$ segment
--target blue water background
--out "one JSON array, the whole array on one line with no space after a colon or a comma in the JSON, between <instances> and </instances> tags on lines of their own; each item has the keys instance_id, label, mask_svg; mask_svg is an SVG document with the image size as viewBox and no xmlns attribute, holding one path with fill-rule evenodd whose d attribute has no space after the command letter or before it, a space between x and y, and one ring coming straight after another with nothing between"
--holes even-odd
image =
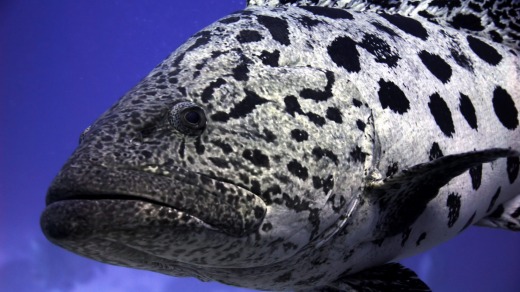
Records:
<instances>
[{"instance_id":1,"label":"blue water background","mask_svg":"<svg viewBox=\"0 0 520 292\"><path fill-rule=\"evenodd\" d=\"M126 291L221 291L249 291L214 283L204 283L192 278L176 278L148 272L106 265L76 255L54 246L45 240L39 228L39 216L44 207L44 198L48 185L77 144L80 133L113 103L147 74L150 70L190 36L205 26L222 17L245 6L244 0L152 1L72 1L0 0L0 291ZM520 291L520 234L498 230L472 227L455 239L428 252L404 261L406 265L412 268L436 291Z\"/></svg>"}]
</instances>

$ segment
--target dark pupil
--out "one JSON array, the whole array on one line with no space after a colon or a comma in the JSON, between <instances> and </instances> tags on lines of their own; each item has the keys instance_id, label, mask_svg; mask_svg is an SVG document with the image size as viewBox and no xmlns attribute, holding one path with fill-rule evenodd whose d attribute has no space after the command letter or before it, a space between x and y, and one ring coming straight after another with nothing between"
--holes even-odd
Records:
<instances>
[{"instance_id":1,"label":"dark pupil","mask_svg":"<svg viewBox=\"0 0 520 292\"><path fill-rule=\"evenodd\" d=\"M184 119L190 123L194 124L198 124L200 122L201 118L200 114L198 112L191 110L186 113L184 117L186 118Z\"/></svg>"}]
</instances>

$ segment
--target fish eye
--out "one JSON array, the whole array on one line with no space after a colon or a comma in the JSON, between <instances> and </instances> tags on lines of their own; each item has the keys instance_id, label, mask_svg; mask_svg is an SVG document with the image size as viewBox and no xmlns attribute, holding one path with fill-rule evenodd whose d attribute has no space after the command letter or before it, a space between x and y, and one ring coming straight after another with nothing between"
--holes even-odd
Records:
<instances>
[{"instance_id":1,"label":"fish eye","mask_svg":"<svg viewBox=\"0 0 520 292\"><path fill-rule=\"evenodd\" d=\"M173 106L170 112L169 119L170 124L177 130L182 133L191 136L196 136L201 134L205 128L206 124L206 117L203 109L199 106L191 102L179 102Z\"/></svg>"}]
</instances>

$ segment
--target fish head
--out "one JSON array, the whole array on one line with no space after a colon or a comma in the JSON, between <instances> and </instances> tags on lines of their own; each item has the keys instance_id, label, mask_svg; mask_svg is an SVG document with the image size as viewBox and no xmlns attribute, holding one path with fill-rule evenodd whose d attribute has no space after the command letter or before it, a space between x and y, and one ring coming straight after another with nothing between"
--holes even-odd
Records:
<instances>
[{"instance_id":1,"label":"fish head","mask_svg":"<svg viewBox=\"0 0 520 292\"><path fill-rule=\"evenodd\" d=\"M272 42L267 31L249 11L232 15L199 32L173 53L89 127L81 136L79 145L50 186L46 197L47 206L41 218L42 229L49 240L73 252L104 262L181 276L188 275L204 278L205 269L246 268L279 263L297 256L304 248L317 241L344 215L354 195L362 186L366 163L370 160L373 137L367 134L370 130L370 110L364 105L358 89L332 71L300 62L313 52ZM336 96L339 91L350 96Z\"/></svg>"}]
</instances>

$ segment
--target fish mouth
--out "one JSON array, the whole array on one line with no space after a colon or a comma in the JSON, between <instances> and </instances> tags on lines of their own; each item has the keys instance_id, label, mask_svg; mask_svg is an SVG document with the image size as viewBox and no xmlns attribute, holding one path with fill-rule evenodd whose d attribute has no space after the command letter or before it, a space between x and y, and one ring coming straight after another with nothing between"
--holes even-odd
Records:
<instances>
[{"instance_id":1,"label":"fish mouth","mask_svg":"<svg viewBox=\"0 0 520 292\"><path fill-rule=\"evenodd\" d=\"M260 197L250 191L231 182L214 176L189 171L175 167L153 167L161 172L128 168L116 168L71 162L66 164L51 184L46 197L46 206L40 221L42 229L47 238L54 242L85 240L92 237L101 238L116 231L132 231L150 228L163 228L176 229L178 233L201 232L208 229L234 237L243 237L257 231L266 213L266 205Z\"/></svg>"}]
</instances>

